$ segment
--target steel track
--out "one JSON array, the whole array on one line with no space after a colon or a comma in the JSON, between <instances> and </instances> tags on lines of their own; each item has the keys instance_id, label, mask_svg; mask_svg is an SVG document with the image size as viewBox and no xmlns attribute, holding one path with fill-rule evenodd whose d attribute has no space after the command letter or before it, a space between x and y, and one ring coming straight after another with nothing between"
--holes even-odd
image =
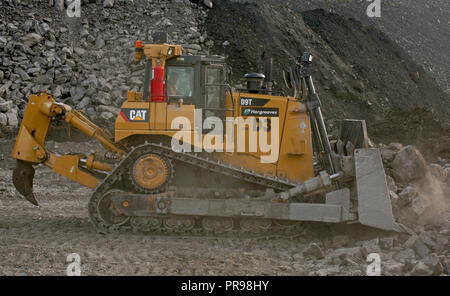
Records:
<instances>
[{"instance_id":1,"label":"steel track","mask_svg":"<svg viewBox=\"0 0 450 296\"><path fill-rule=\"evenodd\" d=\"M211 231L203 228L200 222L207 217L196 217L196 226L185 230L183 227L167 228L163 222L157 229L140 229L131 223L129 218L127 222L120 225L111 225L103 220L97 209L100 200L111 190L117 191L114 185L119 183L134 162L142 155L148 153L155 153L163 155L173 161L180 161L191 166L204 169L253 184L259 185L277 190L284 191L298 185L298 184L285 179L255 173L245 169L236 167L190 153L179 152L175 152L169 147L162 144L146 143L132 148L129 152L100 183L92 194L88 204L88 208L91 221L98 232L103 233L127 232L131 231L136 232L150 233L154 235L200 236L213 237L222 237L227 236L238 237L242 236L247 238L252 236L261 237L261 235L265 237L284 235L292 235L301 223L295 223L287 225L283 225L272 219L270 229L258 229L257 227L249 230L235 229L239 227L240 219L232 217L235 228L222 231L216 229ZM161 217L161 219L172 219L183 216L176 216L168 214Z\"/></svg>"}]
</instances>

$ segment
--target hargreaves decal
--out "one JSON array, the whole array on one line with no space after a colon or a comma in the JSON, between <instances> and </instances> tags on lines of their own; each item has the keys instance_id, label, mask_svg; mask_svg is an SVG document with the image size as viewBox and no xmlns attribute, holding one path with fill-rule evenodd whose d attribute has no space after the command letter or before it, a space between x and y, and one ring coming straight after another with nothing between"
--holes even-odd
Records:
<instances>
[{"instance_id":1,"label":"hargreaves decal","mask_svg":"<svg viewBox=\"0 0 450 296\"><path fill-rule=\"evenodd\" d=\"M150 110L146 109L125 108L121 109L120 114L125 121L130 122L149 122L149 111Z\"/></svg>"},{"instance_id":2,"label":"hargreaves decal","mask_svg":"<svg viewBox=\"0 0 450 296\"><path fill-rule=\"evenodd\" d=\"M242 107L241 115L244 116L264 117L278 117L279 115L279 109L277 108L246 108Z\"/></svg>"}]
</instances>

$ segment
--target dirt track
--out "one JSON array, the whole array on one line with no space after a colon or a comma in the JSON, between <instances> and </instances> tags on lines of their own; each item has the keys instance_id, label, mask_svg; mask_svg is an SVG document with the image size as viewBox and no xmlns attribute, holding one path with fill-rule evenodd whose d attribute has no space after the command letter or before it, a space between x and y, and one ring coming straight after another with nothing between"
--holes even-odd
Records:
<instances>
[{"instance_id":1,"label":"dirt track","mask_svg":"<svg viewBox=\"0 0 450 296\"><path fill-rule=\"evenodd\" d=\"M100 235L95 232L89 220L86 206L90 195L90 190L70 181L42 166L36 168L34 188L40 207L35 207L19 196L12 185L11 178L14 162L9 156L13 144L11 140L1 140L0 145L1 168L0 173L0 275L65 275L67 266L66 258L69 253L77 253L81 256L82 274L87 275L306 275L315 273L361 275L365 274L366 265L365 261L359 260L356 265L344 266L340 260L331 260L327 258L316 260L303 255L302 251L313 241L326 248L347 246L352 247L356 241L347 235L343 236L345 229L323 224L305 224L305 233L294 238L249 239L231 238L209 238L193 237L189 238L144 236L138 234ZM67 142L57 144L59 149L71 151L86 152L97 147L93 144ZM352 229L360 233L354 235L360 240L391 236L387 233L358 228ZM55 150L55 142L50 142L48 147Z\"/></svg>"}]
</instances>

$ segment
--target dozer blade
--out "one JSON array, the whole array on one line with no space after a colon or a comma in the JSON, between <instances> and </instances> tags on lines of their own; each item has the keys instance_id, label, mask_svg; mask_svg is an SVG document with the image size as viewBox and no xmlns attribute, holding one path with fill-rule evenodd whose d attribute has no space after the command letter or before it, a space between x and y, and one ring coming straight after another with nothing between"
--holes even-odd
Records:
<instances>
[{"instance_id":1,"label":"dozer blade","mask_svg":"<svg viewBox=\"0 0 450 296\"><path fill-rule=\"evenodd\" d=\"M16 166L13 172L13 183L18 192L22 194L26 199L34 205L38 207L38 203L33 193L33 180L35 172L33 167L30 163L17 159Z\"/></svg>"},{"instance_id":2,"label":"dozer blade","mask_svg":"<svg viewBox=\"0 0 450 296\"><path fill-rule=\"evenodd\" d=\"M408 231L396 222L393 215L390 197L380 151L379 149L356 149L355 154L356 184L357 189L358 209L358 217L361 224L386 230L401 232Z\"/></svg>"}]
</instances>

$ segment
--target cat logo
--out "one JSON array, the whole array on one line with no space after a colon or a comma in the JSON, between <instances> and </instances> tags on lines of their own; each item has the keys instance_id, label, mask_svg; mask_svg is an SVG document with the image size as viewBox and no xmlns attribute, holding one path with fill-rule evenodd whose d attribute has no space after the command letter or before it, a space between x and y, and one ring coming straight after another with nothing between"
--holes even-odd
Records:
<instances>
[{"instance_id":1,"label":"cat logo","mask_svg":"<svg viewBox=\"0 0 450 296\"><path fill-rule=\"evenodd\" d=\"M149 122L148 109L136 109L125 108L121 109L120 114L125 121L128 122Z\"/></svg>"}]
</instances>

